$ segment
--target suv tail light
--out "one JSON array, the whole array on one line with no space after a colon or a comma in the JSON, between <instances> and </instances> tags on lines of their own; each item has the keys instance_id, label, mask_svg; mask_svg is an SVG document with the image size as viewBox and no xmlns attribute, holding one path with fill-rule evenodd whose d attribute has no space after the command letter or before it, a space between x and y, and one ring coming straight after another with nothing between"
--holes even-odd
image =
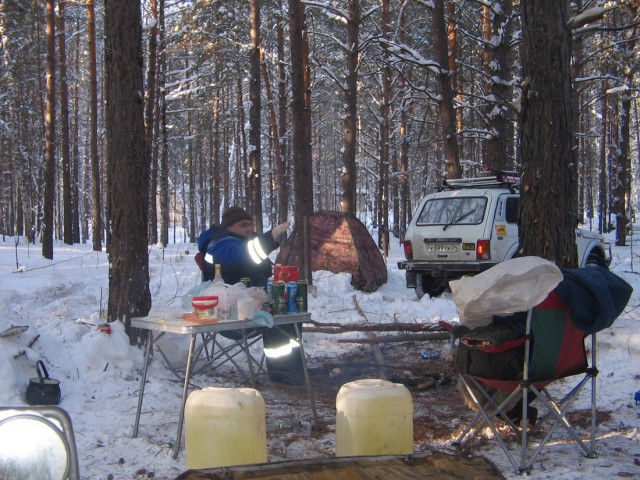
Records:
<instances>
[{"instance_id":1,"label":"suv tail light","mask_svg":"<svg viewBox=\"0 0 640 480\"><path fill-rule=\"evenodd\" d=\"M476 246L476 260L490 260L491 256L490 249L490 240L478 240Z\"/></svg>"},{"instance_id":2,"label":"suv tail light","mask_svg":"<svg viewBox=\"0 0 640 480\"><path fill-rule=\"evenodd\" d=\"M404 253L405 253L405 257L408 261L413 259L413 253L411 241L407 240L406 239L403 243Z\"/></svg>"}]
</instances>

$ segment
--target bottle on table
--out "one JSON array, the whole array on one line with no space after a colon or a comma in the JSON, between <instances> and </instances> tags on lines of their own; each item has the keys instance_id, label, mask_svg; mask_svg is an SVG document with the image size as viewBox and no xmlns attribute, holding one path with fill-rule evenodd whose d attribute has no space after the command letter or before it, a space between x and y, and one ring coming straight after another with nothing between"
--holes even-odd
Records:
<instances>
[{"instance_id":1,"label":"bottle on table","mask_svg":"<svg viewBox=\"0 0 640 480\"><path fill-rule=\"evenodd\" d=\"M212 279L212 284L219 283L224 283L224 281L221 274L221 264L217 263L216 263L214 269L215 267L215 275L213 281Z\"/></svg>"}]
</instances>

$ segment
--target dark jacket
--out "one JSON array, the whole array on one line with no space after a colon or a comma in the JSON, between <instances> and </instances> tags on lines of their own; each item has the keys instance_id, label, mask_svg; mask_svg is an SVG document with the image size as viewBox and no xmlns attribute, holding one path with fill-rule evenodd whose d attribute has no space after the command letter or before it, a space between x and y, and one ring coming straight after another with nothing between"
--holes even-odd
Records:
<instances>
[{"instance_id":1,"label":"dark jacket","mask_svg":"<svg viewBox=\"0 0 640 480\"><path fill-rule=\"evenodd\" d=\"M572 318L577 327L586 334L591 334L602 330L611 326L615 320L623 311L631 296L633 289L626 281L611 272L606 268L595 265L589 265L578 269L562 269L564 279L556 288L558 295L564 303L570 307Z\"/></svg>"},{"instance_id":2,"label":"dark jacket","mask_svg":"<svg viewBox=\"0 0 640 480\"><path fill-rule=\"evenodd\" d=\"M600 331L611 326L627 305L633 290L627 282L610 271L606 268L595 265L589 265L582 268L574 269L561 269L564 278L555 289L561 300L570 308L573 321L577 327L587 335ZM526 312L520 312L511 316L499 317L494 317L494 324L506 325L523 332L526 319Z\"/></svg>"},{"instance_id":3,"label":"dark jacket","mask_svg":"<svg viewBox=\"0 0 640 480\"><path fill-rule=\"evenodd\" d=\"M214 273L213 263L221 264L221 274L226 284L234 284L246 277L250 278L252 286L266 286L267 280L272 274L272 263L267 257L259 263L252 260L249 250L249 241L257 241L265 254L269 254L280 245L272 237L271 231L249 238L237 235L215 224L209 230L203 231L198 240L198 247L201 252L210 254L214 259L206 264L204 279L209 280L213 279Z\"/></svg>"}]
</instances>

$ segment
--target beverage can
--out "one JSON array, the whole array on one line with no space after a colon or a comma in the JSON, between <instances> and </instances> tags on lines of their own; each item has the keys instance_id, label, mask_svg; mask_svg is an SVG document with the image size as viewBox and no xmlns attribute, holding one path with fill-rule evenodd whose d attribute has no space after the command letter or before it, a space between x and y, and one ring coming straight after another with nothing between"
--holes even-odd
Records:
<instances>
[{"instance_id":1,"label":"beverage can","mask_svg":"<svg viewBox=\"0 0 640 480\"><path fill-rule=\"evenodd\" d=\"M251 278L249 277L244 277L239 280L245 285L246 288L251 287Z\"/></svg>"},{"instance_id":2,"label":"beverage can","mask_svg":"<svg viewBox=\"0 0 640 480\"><path fill-rule=\"evenodd\" d=\"M307 282L303 280L297 282L298 286L296 301L298 312L308 312L308 293Z\"/></svg>"},{"instance_id":3,"label":"beverage can","mask_svg":"<svg viewBox=\"0 0 640 480\"><path fill-rule=\"evenodd\" d=\"M286 293L286 287L285 282L279 281L273 283L272 292L274 308L274 314L284 314L287 312Z\"/></svg>"},{"instance_id":4,"label":"beverage can","mask_svg":"<svg viewBox=\"0 0 640 480\"><path fill-rule=\"evenodd\" d=\"M274 313L273 289L273 278L269 278L267 281L267 284L265 288L266 294L266 298L262 305L262 310L266 311L273 315Z\"/></svg>"},{"instance_id":5,"label":"beverage can","mask_svg":"<svg viewBox=\"0 0 640 480\"><path fill-rule=\"evenodd\" d=\"M422 358L427 359L438 359L440 356L440 352L438 351L428 352L430 351L426 351L422 352Z\"/></svg>"},{"instance_id":6,"label":"beverage can","mask_svg":"<svg viewBox=\"0 0 640 480\"><path fill-rule=\"evenodd\" d=\"M298 312L297 301L298 283L293 281L286 284L286 305L287 305L286 309L287 313L294 313Z\"/></svg>"}]
</instances>

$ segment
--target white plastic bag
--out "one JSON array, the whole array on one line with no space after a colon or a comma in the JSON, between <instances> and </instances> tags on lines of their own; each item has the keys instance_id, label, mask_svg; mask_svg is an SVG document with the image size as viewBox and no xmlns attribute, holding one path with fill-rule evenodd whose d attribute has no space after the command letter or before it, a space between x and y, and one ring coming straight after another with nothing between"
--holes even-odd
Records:
<instances>
[{"instance_id":1,"label":"white plastic bag","mask_svg":"<svg viewBox=\"0 0 640 480\"><path fill-rule=\"evenodd\" d=\"M266 299L266 294L263 289L256 287L251 287L247 288L243 283L238 283L234 285L230 285L222 283L213 283L206 289L199 294L204 295L213 295L218 296L217 317L219 321L228 320L238 320L238 310L237 305L240 300L249 299L254 303L256 311L260 309L264 300Z\"/></svg>"},{"instance_id":2,"label":"white plastic bag","mask_svg":"<svg viewBox=\"0 0 640 480\"><path fill-rule=\"evenodd\" d=\"M526 311L543 301L552 290L558 285L563 278L561 271L555 264L540 257L528 256L513 259L500 263L486 271L472 277L467 277L449 282L453 298L459 314L461 324L472 328L489 325L494 315L507 315L517 312Z\"/></svg>"}]
</instances>

